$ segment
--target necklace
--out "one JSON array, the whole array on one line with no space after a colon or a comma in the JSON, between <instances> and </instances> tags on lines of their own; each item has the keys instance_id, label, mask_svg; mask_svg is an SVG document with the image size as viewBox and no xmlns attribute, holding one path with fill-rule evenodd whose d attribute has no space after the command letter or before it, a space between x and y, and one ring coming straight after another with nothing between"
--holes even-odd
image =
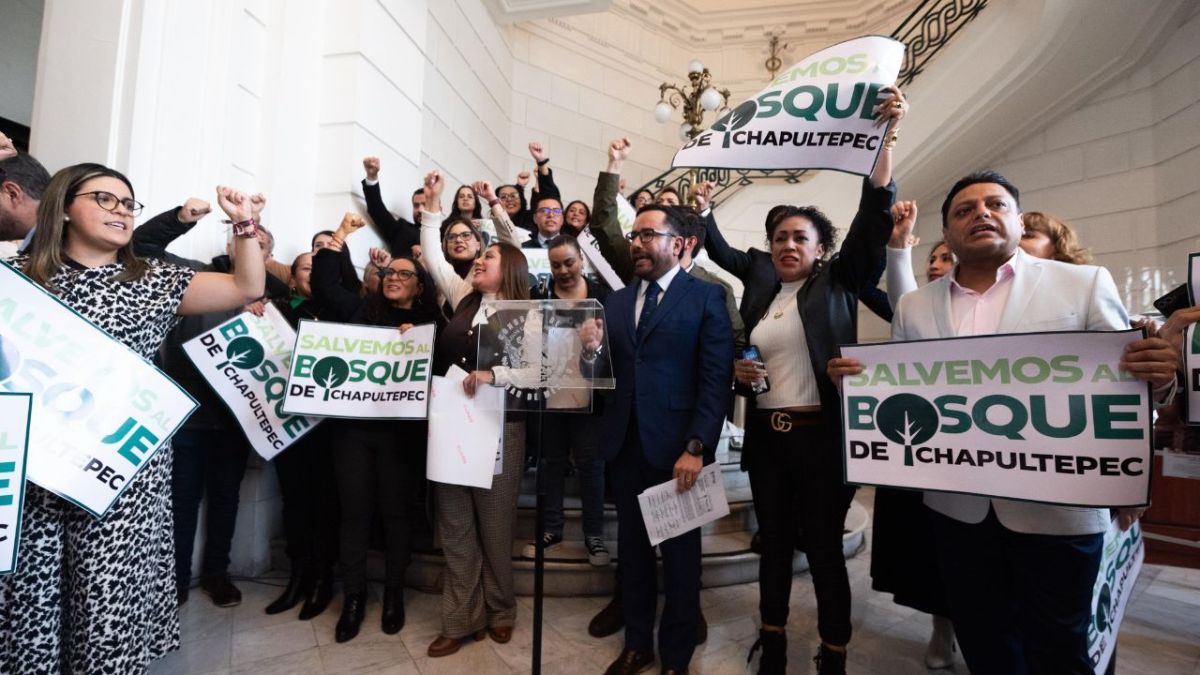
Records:
<instances>
[{"instance_id":1,"label":"necklace","mask_svg":"<svg viewBox=\"0 0 1200 675\"><path fill-rule=\"evenodd\" d=\"M779 309L774 313L773 318L777 320L778 319L782 318L783 314L783 309Z\"/></svg>"}]
</instances>

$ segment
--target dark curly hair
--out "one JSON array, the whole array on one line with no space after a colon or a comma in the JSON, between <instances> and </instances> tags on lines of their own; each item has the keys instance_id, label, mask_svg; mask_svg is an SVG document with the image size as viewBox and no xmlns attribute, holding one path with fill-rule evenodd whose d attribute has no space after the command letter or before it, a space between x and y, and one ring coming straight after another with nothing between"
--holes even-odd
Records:
<instances>
[{"instance_id":1,"label":"dark curly hair","mask_svg":"<svg viewBox=\"0 0 1200 675\"><path fill-rule=\"evenodd\" d=\"M824 248L823 259L831 255L836 244L837 229L823 212L814 206L803 206L781 205L772 208L768 215L766 226L768 248L775 230L781 222L792 217L801 217L810 221L817 230L821 244Z\"/></svg>"}]
</instances>

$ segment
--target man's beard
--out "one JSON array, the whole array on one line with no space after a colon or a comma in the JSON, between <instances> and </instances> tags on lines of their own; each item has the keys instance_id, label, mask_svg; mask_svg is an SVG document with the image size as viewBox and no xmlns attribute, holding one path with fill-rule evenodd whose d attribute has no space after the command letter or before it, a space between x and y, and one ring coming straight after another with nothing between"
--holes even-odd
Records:
<instances>
[{"instance_id":1,"label":"man's beard","mask_svg":"<svg viewBox=\"0 0 1200 675\"><path fill-rule=\"evenodd\" d=\"M0 241L15 240L20 240L25 238L31 228L26 228L23 223L17 220L4 211L0 211Z\"/></svg>"}]
</instances>

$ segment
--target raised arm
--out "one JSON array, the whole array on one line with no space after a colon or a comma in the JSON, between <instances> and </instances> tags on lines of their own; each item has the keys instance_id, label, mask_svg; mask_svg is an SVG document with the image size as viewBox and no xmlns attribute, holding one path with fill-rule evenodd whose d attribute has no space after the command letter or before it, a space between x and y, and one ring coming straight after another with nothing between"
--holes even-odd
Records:
<instances>
[{"instance_id":1,"label":"raised arm","mask_svg":"<svg viewBox=\"0 0 1200 675\"><path fill-rule=\"evenodd\" d=\"M471 279L474 274L473 270L466 279L460 278L446 258L442 246L440 227L443 220L440 205L440 199L444 185L444 180L439 171L435 170L426 175L424 182L427 208L437 208L436 212L422 211L420 233L421 231L422 262L432 278L439 291L449 302L452 307L456 307L462 299L472 292Z\"/></svg>"},{"instance_id":2,"label":"raised arm","mask_svg":"<svg viewBox=\"0 0 1200 675\"><path fill-rule=\"evenodd\" d=\"M888 299L892 308L897 307L901 296L916 289L917 285L912 265L911 253L913 248L920 243L920 239L912 234L918 212L916 201L899 201L891 209L894 224L891 238L886 249L886 280Z\"/></svg>"},{"instance_id":3,"label":"raised arm","mask_svg":"<svg viewBox=\"0 0 1200 675\"><path fill-rule=\"evenodd\" d=\"M132 239L135 255L145 258L163 259L195 269L200 269L204 267L203 263L170 254L167 249L171 243L191 230L196 223L211 211L210 203L197 198L189 198L183 205L160 213L134 230Z\"/></svg>"},{"instance_id":4,"label":"raised arm","mask_svg":"<svg viewBox=\"0 0 1200 675\"><path fill-rule=\"evenodd\" d=\"M875 126L886 126L885 140L873 171L869 178L871 184L876 187L883 187L891 183L893 163L892 151L897 141L900 122L908 111L908 105L902 92L896 86L889 86L880 90L880 94L888 94L875 109L876 115Z\"/></svg>"},{"instance_id":5,"label":"raised arm","mask_svg":"<svg viewBox=\"0 0 1200 675\"><path fill-rule=\"evenodd\" d=\"M312 268L310 282L313 298L330 314L329 318L336 321L349 321L364 301L361 297L343 286L341 278L341 251L343 244L341 240L335 240L328 246L318 250L312 259Z\"/></svg>"},{"instance_id":6,"label":"raised arm","mask_svg":"<svg viewBox=\"0 0 1200 675\"><path fill-rule=\"evenodd\" d=\"M535 207L539 198L553 198L562 201L560 192L554 180L548 157L544 148L540 143L532 142L528 145L530 153L536 163L537 169L537 182L531 202L531 207Z\"/></svg>"},{"instance_id":7,"label":"raised arm","mask_svg":"<svg viewBox=\"0 0 1200 675\"><path fill-rule=\"evenodd\" d=\"M710 199L715 185L707 181L697 185L693 193L697 202L697 207L706 230L706 235L704 247L710 259L720 267L745 283L750 272L753 260L749 253L735 249L725 240L718 227L711 209Z\"/></svg>"},{"instance_id":8,"label":"raised arm","mask_svg":"<svg viewBox=\"0 0 1200 675\"><path fill-rule=\"evenodd\" d=\"M257 235L257 228L252 218L252 206L248 196L231 188L217 186L217 202L234 224L233 252L236 262L233 275L213 272L200 272L195 275L188 287L177 310L178 315L197 315L230 310L241 307L263 296L266 280L264 257Z\"/></svg>"},{"instance_id":9,"label":"raised arm","mask_svg":"<svg viewBox=\"0 0 1200 675\"><path fill-rule=\"evenodd\" d=\"M392 249L393 255L405 255L410 251L412 246L419 243L419 232L416 225L402 218L395 217L386 207L383 201L378 180L381 163L378 157L368 156L363 161L365 177L362 182L363 192L369 216L382 237Z\"/></svg>"},{"instance_id":10,"label":"raised arm","mask_svg":"<svg viewBox=\"0 0 1200 675\"><path fill-rule=\"evenodd\" d=\"M608 147L608 162L605 170L599 173L593 197L593 210L590 228L596 236L596 241L602 256L606 259L623 282L628 283L633 277L633 264L628 243L624 238L617 215L617 198L621 169L631 150L631 143L627 137L611 141Z\"/></svg>"},{"instance_id":11,"label":"raised arm","mask_svg":"<svg viewBox=\"0 0 1200 675\"><path fill-rule=\"evenodd\" d=\"M519 239L515 231L516 227L507 212L498 199L492 186L489 181L476 181L471 185L475 192L488 203L492 219L499 239L504 242L520 247L523 240Z\"/></svg>"}]
</instances>

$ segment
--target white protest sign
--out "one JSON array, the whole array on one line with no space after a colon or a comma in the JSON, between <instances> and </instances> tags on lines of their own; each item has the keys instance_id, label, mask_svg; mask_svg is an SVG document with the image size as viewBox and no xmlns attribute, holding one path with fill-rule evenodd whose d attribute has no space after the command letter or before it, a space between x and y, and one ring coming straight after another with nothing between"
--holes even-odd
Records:
<instances>
[{"instance_id":1,"label":"white protest sign","mask_svg":"<svg viewBox=\"0 0 1200 675\"><path fill-rule=\"evenodd\" d=\"M345 418L378 419L422 419L426 417L435 328L433 324L414 326L401 335L397 328L304 320L300 323L284 409L290 412Z\"/></svg>"},{"instance_id":2,"label":"white protest sign","mask_svg":"<svg viewBox=\"0 0 1200 675\"><path fill-rule=\"evenodd\" d=\"M0 340L9 375L0 385L2 391L34 394L26 478L100 518L136 475L198 405L187 392L151 364L7 264L0 264Z\"/></svg>"},{"instance_id":3,"label":"white protest sign","mask_svg":"<svg viewBox=\"0 0 1200 675\"><path fill-rule=\"evenodd\" d=\"M619 289L623 286L613 270L598 252L594 239L590 232L585 232L576 238L584 255L582 275L591 277L595 280L602 280L609 284L610 288L614 288L609 279L618 284L614 289ZM522 248L522 252L526 257L529 273L535 277L542 288L548 287L549 282L553 275L549 258L549 250L542 248ZM599 261L608 274L600 274L601 270L596 266L595 261Z\"/></svg>"},{"instance_id":4,"label":"white protest sign","mask_svg":"<svg viewBox=\"0 0 1200 675\"><path fill-rule=\"evenodd\" d=\"M285 412L283 405L295 333L279 311L272 304L267 304L262 317L245 312L183 344L183 350L235 417L251 445L264 460L269 460L308 433L319 420Z\"/></svg>"},{"instance_id":5,"label":"white protest sign","mask_svg":"<svg viewBox=\"0 0 1200 675\"><path fill-rule=\"evenodd\" d=\"M749 169L832 169L860 175L870 175L883 144L886 128L874 126L874 108L880 103L879 90L895 82L904 57L904 44L886 37L870 36L849 40L821 50L779 74L764 90L726 113L677 152L671 166Z\"/></svg>"},{"instance_id":6,"label":"white protest sign","mask_svg":"<svg viewBox=\"0 0 1200 675\"><path fill-rule=\"evenodd\" d=\"M846 482L953 492L1077 506L1140 506L1148 503L1152 450L1150 386L1117 368L1124 346L1142 336L1141 329L1116 332L1074 332L985 336L840 347L844 356L857 359L866 366L863 374L842 378Z\"/></svg>"},{"instance_id":7,"label":"white protest sign","mask_svg":"<svg viewBox=\"0 0 1200 675\"><path fill-rule=\"evenodd\" d=\"M585 270L589 267L597 272L602 279L606 282L611 290L615 291L623 288L624 284L602 253L594 235L588 228L579 234L577 240L586 260ZM618 205L625 199L618 195Z\"/></svg>"},{"instance_id":8,"label":"white protest sign","mask_svg":"<svg viewBox=\"0 0 1200 675\"><path fill-rule=\"evenodd\" d=\"M434 376L430 392L426 479L441 483L490 489L494 475L499 475L502 461L503 426L504 422L505 390L499 387L481 386L477 388L475 397L468 397L462 387L468 373L452 365L445 377Z\"/></svg>"},{"instance_id":9,"label":"white protest sign","mask_svg":"<svg viewBox=\"0 0 1200 675\"><path fill-rule=\"evenodd\" d=\"M1127 531L1121 532L1114 519L1105 535L1101 563L1093 593L1091 621L1088 630L1088 653L1096 674L1104 675L1113 656L1121 623L1144 559L1144 541L1141 535L1140 524L1135 522Z\"/></svg>"},{"instance_id":10,"label":"white protest sign","mask_svg":"<svg viewBox=\"0 0 1200 675\"><path fill-rule=\"evenodd\" d=\"M28 445L28 436L32 407L32 395L0 392L0 576L10 573L16 568L18 556L25 485L25 474ZM0 380L5 379L5 372L3 344L0 344Z\"/></svg>"}]
</instances>

